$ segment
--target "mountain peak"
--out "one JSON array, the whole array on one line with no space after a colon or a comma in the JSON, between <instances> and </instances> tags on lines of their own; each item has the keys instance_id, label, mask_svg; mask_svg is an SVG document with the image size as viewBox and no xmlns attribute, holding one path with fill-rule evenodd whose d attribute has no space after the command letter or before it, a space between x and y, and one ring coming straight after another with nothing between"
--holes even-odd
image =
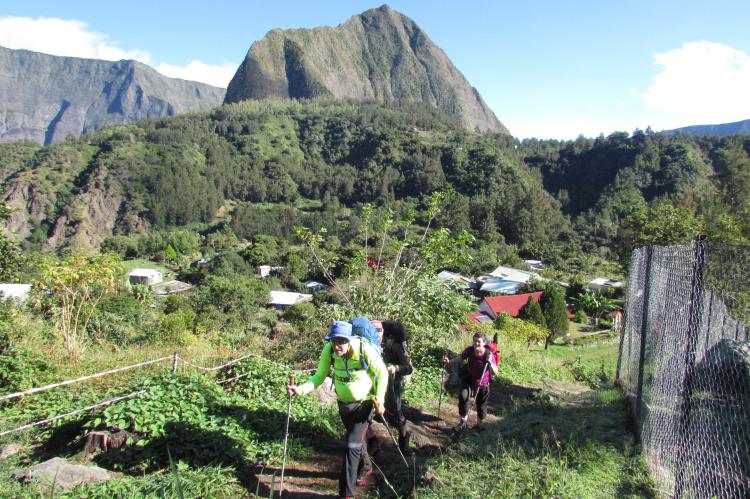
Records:
<instances>
[{"instance_id":1,"label":"mountain peak","mask_svg":"<svg viewBox=\"0 0 750 499\"><path fill-rule=\"evenodd\" d=\"M384 102L423 102L457 118L470 130L508 132L474 89L445 54L412 19L385 4L353 16L339 26L288 30L273 29L262 39L252 44L245 59L229 85L225 99L227 103L272 97L293 98L309 98L321 96Z\"/></svg>"}]
</instances>

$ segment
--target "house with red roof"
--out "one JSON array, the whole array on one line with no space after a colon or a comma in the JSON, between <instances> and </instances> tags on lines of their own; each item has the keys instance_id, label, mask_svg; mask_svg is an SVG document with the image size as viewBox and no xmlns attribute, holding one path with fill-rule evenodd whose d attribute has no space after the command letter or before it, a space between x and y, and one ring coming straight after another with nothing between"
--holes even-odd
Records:
<instances>
[{"instance_id":1,"label":"house with red roof","mask_svg":"<svg viewBox=\"0 0 750 499\"><path fill-rule=\"evenodd\" d=\"M543 292L539 291L538 292L513 295L505 295L486 297L480 304L479 311L485 314L494 320L503 312L513 317L517 317L521 308L528 303L529 296L533 296L537 304Z\"/></svg>"},{"instance_id":2,"label":"house with red roof","mask_svg":"<svg viewBox=\"0 0 750 499\"><path fill-rule=\"evenodd\" d=\"M482 312L476 312L474 313L466 313L465 315L471 324L479 324L490 323L494 320L486 314Z\"/></svg>"}]
</instances>

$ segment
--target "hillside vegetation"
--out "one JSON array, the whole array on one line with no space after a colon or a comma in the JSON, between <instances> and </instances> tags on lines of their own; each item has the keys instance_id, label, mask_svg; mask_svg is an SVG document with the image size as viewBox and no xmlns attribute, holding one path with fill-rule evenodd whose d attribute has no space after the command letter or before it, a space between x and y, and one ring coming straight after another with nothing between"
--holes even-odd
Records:
<instances>
[{"instance_id":1,"label":"hillside vegetation","mask_svg":"<svg viewBox=\"0 0 750 499\"><path fill-rule=\"evenodd\" d=\"M352 239L358 220L349 210L370 202L400 218L417 205L417 198L439 190L447 191L445 210L433 223L454 231L469 230L484 250L476 255L476 268L496 264L514 254L537 258L573 273L590 269L596 257L626 261L631 247L644 242L678 243L704 231L715 238L740 242L748 240L748 179L750 175L750 140L744 137L700 138L641 132L565 142L529 140L522 143L503 135L469 135L448 118L427 106L404 104L397 106L346 103L334 100L268 101L227 105L213 111L111 128L78 139L42 148L25 142L0 145L0 164L7 203L15 210L7 226L28 249L100 244L111 235L134 236L150 231L189 228L204 236L224 226L242 240L264 234L291 241L292 227L326 228L344 244Z\"/></svg>"}]
</instances>

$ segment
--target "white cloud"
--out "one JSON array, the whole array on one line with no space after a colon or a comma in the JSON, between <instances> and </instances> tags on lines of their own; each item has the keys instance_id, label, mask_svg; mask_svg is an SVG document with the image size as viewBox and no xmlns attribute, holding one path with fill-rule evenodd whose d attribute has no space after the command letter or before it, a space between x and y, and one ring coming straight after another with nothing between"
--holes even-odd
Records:
<instances>
[{"instance_id":1,"label":"white cloud","mask_svg":"<svg viewBox=\"0 0 750 499\"><path fill-rule=\"evenodd\" d=\"M750 118L750 57L747 53L729 46L706 41L684 43L681 48L653 55L655 63L662 67L660 73L655 76L649 89L641 94L643 100L650 109L671 115L673 123L712 124L738 121Z\"/></svg>"},{"instance_id":2,"label":"white cloud","mask_svg":"<svg viewBox=\"0 0 750 499\"><path fill-rule=\"evenodd\" d=\"M195 60L183 67L162 63L156 66L155 69L166 76L183 79L197 81L220 87L226 88L237 70L236 64L226 63L219 65L209 65L199 61Z\"/></svg>"},{"instance_id":3,"label":"white cloud","mask_svg":"<svg viewBox=\"0 0 750 499\"><path fill-rule=\"evenodd\" d=\"M67 20L51 18L0 17L0 45L13 49L25 49L55 55L110 60L133 59L149 64L151 58L148 52L136 49L132 50L124 50L117 47L115 43L110 41L107 35L91 31L86 23L78 20Z\"/></svg>"},{"instance_id":4,"label":"white cloud","mask_svg":"<svg viewBox=\"0 0 750 499\"><path fill-rule=\"evenodd\" d=\"M202 82L221 87L226 87L236 71L236 66L229 63L213 66L196 60L183 67L162 62L157 65L152 63L152 58L148 51L138 49L126 50L119 48L115 42L111 41L108 35L92 31L84 21L52 18L0 17L0 45L12 49L25 49L54 55L111 60L133 59L154 66L156 70L167 76Z\"/></svg>"}]
</instances>

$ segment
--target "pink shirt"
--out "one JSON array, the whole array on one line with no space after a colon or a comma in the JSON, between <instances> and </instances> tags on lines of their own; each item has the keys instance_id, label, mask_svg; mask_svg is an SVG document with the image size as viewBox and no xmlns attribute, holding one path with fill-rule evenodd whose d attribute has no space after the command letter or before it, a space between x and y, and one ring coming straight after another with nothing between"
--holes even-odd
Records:
<instances>
[{"instance_id":1,"label":"pink shirt","mask_svg":"<svg viewBox=\"0 0 750 499\"><path fill-rule=\"evenodd\" d=\"M473 386L487 386L489 383L491 375L491 369L489 365L485 371L485 356L489 355L490 362L492 366L496 366L494 357L488 347L485 347L485 354L478 356L476 354L473 345L465 349L461 354L461 359L468 359L467 366L468 373L473 381ZM477 382L481 376L483 378L478 382ZM484 376L481 375L484 371Z\"/></svg>"}]
</instances>

